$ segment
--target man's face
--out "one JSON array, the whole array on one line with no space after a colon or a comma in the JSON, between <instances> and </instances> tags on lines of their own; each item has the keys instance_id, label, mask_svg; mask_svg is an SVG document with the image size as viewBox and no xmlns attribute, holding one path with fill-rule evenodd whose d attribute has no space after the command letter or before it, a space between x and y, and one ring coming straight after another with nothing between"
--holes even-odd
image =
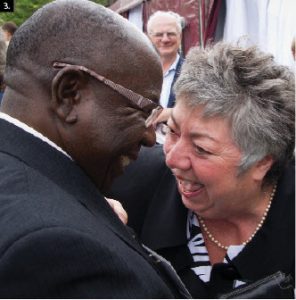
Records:
<instances>
[{"instance_id":1,"label":"man's face","mask_svg":"<svg viewBox=\"0 0 296 300\"><path fill-rule=\"evenodd\" d=\"M12 37L10 33L8 31L4 30L3 29L3 33L5 41L10 41L11 37Z\"/></svg>"},{"instance_id":2,"label":"man's face","mask_svg":"<svg viewBox=\"0 0 296 300\"><path fill-rule=\"evenodd\" d=\"M80 122L76 130L72 134L72 139L75 144L75 149L71 149L70 155L74 155L73 159L86 170L90 177L94 178L101 191L107 190L114 178L122 173L125 166L131 161L137 159L138 153L142 145L151 146L155 144L155 133L152 127L146 128L145 121L150 113L150 109L145 111L135 104L109 87L90 77L87 89L84 92L84 100L80 108ZM126 72L127 76L118 82L118 79L108 78L146 97L157 103L160 92L162 80L161 69L158 62L150 62L151 67L144 63L141 69L147 72L134 72L136 78L127 70Z\"/></svg>"},{"instance_id":3,"label":"man's face","mask_svg":"<svg viewBox=\"0 0 296 300\"><path fill-rule=\"evenodd\" d=\"M149 37L154 45L158 50L161 57L163 58L168 57L168 58L176 56L181 44L181 34L178 30L177 26L176 21L173 17L159 17L154 20L151 27L151 31L149 33Z\"/></svg>"}]
</instances>

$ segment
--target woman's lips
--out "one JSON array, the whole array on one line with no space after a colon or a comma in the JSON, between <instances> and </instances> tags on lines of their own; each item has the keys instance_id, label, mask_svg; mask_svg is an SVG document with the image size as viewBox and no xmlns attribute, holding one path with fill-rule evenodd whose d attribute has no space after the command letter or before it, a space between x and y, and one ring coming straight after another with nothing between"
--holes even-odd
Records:
<instances>
[{"instance_id":1,"label":"woman's lips","mask_svg":"<svg viewBox=\"0 0 296 300\"><path fill-rule=\"evenodd\" d=\"M201 193L204 187L204 185L203 184L187 180L182 179L178 179L179 189L181 193L181 194L188 198L194 197Z\"/></svg>"}]
</instances>

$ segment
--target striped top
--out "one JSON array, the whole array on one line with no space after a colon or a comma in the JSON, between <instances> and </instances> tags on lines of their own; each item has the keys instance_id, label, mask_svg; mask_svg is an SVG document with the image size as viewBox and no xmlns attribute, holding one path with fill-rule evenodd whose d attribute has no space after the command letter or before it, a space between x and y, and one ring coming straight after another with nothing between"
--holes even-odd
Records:
<instances>
[{"instance_id":1,"label":"striped top","mask_svg":"<svg viewBox=\"0 0 296 300\"><path fill-rule=\"evenodd\" d=\"M187 233L188 247L193 258L194 263L191 268L194 273L205 283L210 281L210 277L212 268L210 261L209 256L200 227L198 219L196 215L190 210L188 214L187 225ZM228 249L225 257L223 263L230 263L243 249L245 245L230 245ZM233 288L234 288L246 283L242 281L235 280Z\"/></svg>"}]
</instances>

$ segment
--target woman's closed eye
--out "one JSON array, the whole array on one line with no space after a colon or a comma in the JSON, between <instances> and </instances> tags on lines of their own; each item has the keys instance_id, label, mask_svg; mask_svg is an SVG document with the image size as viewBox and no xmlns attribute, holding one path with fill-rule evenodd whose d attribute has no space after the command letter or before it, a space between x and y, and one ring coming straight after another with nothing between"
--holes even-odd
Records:
<instances>
[{"instance_id":1,"label":"woman's closed eye","mask_svg":"<svg viewBox=\"0 0 296 300\"><path fill-rule=\"evenodd\" d=\"M163 123L162 124L162 130L165 134L169 134L172 135L176 134L174 130L170 127L167 125Z\"/></svg>"},{"instance_id":2,"label":"woman's closed eye","mask_svg":"<svg viewBox=\"0 0 296 300\"><path fill-rule=\"evenodd\" d=\"M195 145L194 148L195 146L195 150L198 155L208 155L212 154L212 153L199 146Z\"/></svg>"}]
</instances>

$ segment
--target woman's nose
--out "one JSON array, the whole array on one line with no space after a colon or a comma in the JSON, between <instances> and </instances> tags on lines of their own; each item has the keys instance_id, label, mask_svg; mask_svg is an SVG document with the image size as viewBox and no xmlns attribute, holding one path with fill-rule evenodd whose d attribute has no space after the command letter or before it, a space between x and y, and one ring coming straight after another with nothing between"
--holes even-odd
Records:
<instances>
[{"instance_id":1,"label":"woman's nose","mask_svg":"<svg viewBox=\"0 0 296 300\"><path fill-rule=\"evenodd\" d=\"M166 163L169 168L172 169L188 170L191 166L191 161L186 148L181 142L178 142L174 144L170 143L169 139L168 138L165 142L164 147L164 151L166 159Z\"/></svg>"}]
</instances>

